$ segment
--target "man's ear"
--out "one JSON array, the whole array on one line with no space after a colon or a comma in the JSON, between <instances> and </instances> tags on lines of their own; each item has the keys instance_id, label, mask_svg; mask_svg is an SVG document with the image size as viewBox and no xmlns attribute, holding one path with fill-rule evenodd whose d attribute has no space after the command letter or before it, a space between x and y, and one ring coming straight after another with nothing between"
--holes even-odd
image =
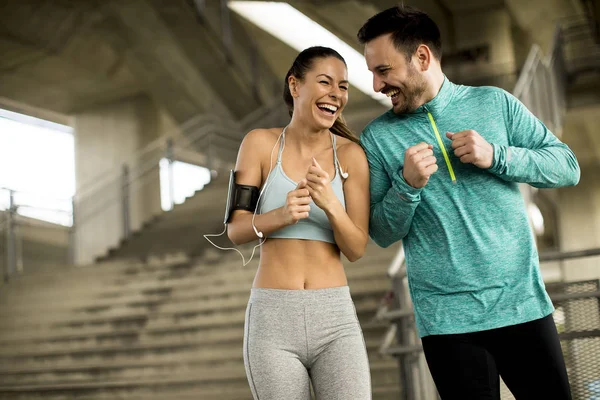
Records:
<instances>
[{"instance_id":1,"label":"man's ear","mask_svg":"<svg viewBox=\"0 0 600 400\"><path fill-rule=\"evenodd\" d=\"M415 57L419 67L422 72L427 71L430 67L433 55L431 51L427 45L421 44L415 52L414 57Z\"/></svg>"}]
</instances>

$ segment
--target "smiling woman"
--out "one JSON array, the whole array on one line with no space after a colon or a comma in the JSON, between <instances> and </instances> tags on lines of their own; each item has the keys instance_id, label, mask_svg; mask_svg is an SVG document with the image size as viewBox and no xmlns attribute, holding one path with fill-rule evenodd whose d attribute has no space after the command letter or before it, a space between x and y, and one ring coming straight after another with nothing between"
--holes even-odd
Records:
<instances>
[{"instance_id":1,"label":"smiling woman","mask_svg":"<svg viewBox=\"0 0 600 400\"><path fill-rule=\"evenodd\" d=\"M348 101L348 71L343 57L335 50L325 47L309 47L297 56L285 78L283 96L291 117L290 123L284 128L256 129L247 134L240 147L235 172L235 185L246 188L262 188L254 203L234 210L228 226L228 235L235 244L242 244L259 238L261 247L260 261L247 308L244 342L244 358L249 383L255 399L310 399L311 381L317 399L365 400L371 398L370 373L365 345L350 293L341 259L342 252L350 262L363 256L368 238L369 190L369 175L366 157L356 138L343 122L342 113Z\"/></svg>"},{"instance_id":2,"label":"smiling woman","mask_svg":"<svg viewBox=\"0 0 600 400\"><path fill-rule=\"evenodd\" d=\"M299 107L297 113L298 117L302 117L303 109L303 101L312 97L317 97L316 106L327 120L324 126L330 126L333 133L357 143L359 139L347 128L340 114L347 103L349 85L347 77L347 67L345 61L339 53L329 48L316 46L308 49L300 53L285 77L284 88L284 100L288 107L291 117L294 113L294 96ZM299 96L299 90L312 91L311 96ZM334 96L328 96L332 89L336 92ZM291 90L296 90L293 95ZM333 126L330 125L333 120Z\"/></svg>"}]
</instances>

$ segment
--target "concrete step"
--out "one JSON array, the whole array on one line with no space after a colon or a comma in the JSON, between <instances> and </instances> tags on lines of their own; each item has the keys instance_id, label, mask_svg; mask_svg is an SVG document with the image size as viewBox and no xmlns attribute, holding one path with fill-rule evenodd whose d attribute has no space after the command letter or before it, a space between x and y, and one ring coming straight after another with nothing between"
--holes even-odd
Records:
<instances>
[{"instance_id":1,"label":"concrete step","mask_svg":"<svg viewBox=\"0 0 600 400\"><path fill-rule=\"evenodd\" d=\"M40 399L51 400L66 400L77 399L102 400L124 398L128 400L205 400L213 399L226 400L252 400L248 385L244 388L230 387L221 381L213 382L200 379L196 376L186 377L175 378L158 377L154 379L128 381L114 381L97 384L38 385L22 387L0 388L0 399L13 400L36 400ZM399 395L399 384L389 384L373 387L373 400L397 400Z\"/></svg>"},{"instance_id":2,"label":"concrete step","mask_svg":"<svg viewBox=\"0 0 600 400\"><path fill-rule=\"evenodd\" d=\"M76 349L58 350L32 353L26 350L16 350L11 354L0 355L0 369L6 370L16 365L23 367L38 367L51 364L57 366L67 366L80 363L93 363L111 360L124 362L133 360L146 361L161 359L166 356L179 357L186 354L194 354L197 361L207 364L218 364L242 359L242 341L239 336L232 339L210 342L206 340L183 340L178 342L153 340L147 339L125 347L106 345ZM379 360L385 358L377 352L381 341L377 339L365 341L372 361Z\"/></svg>"},{"instance_id":3,"label":"concrete step","mask_svg":"<svg viewBox=\"0 0 600 400\"><path fill-rule=\"evenodd\" d=\"M20 298L20 307L12 307L11 312L5 311L2 316L16 324L23 320L25 321L33 319L40 322L45 320L77 317L78 314L84 315L91 314L97 315L110 312L116 312L120 308L131 308L123 304L100 302L87 298L92 290L88 288L80 294L91 304L87 305L83 304L86 300L77 300L72 298L77 295L71 291L68 296L69 302L56 304L46 304L44 308L27 306L34 301L39 301L39 292L35 297L26 299ZM134 282L134 279L124 281L120 278L111 285L108 278L104 284L112 294L116 287L128 293L138 291L146 292L149 288L155 290L165 287L169 293L178 288L191 288L198 289L204 286L223 286L223 290L227 291L225 285L234 282L243 281L247 284L254 280L255 270L240 270L228 277L220 274L210 274L200 270L193 274L182 276L158 277L159 283L148 280L144 284L140 282ZM380 278L384 273L378 268L347 268L347 275L350 285L357 284L363 279ZM99 296L107 294L98 290ZM77 308L73 308L73 304L78 304ZM98 285L102 284L101 280Z\"/></svg>"},{"instance_id":4,"label":"concrete step","mask_svg":"<svg viewBox=\"0 0 600 400\"><path fill-rule=\"evenodd\" d=\"M97 382L67 383L44 383L32 385L14 386L0 386L0 399L49 399L53 400L66 399L110 399L128 398L132 396L144 397L161 395L173 399L181 391L193 392L199 399L224 399L231 400L252 399L248 384L244 387L227 387L228 377L224 376L210 376L205 379L200 376L193 375L177 376L171 376L167 374L143 379L128 379Z\"/></svg>"},{"instance_id":5,"label":"concrete step","mask_svg":"<svg viewBox=\"0 0 600 400\"><path fill-rule=\"evenodd\" d=\"M223 293L232 293L249 292L256 271L240 271L230 274L229 278L218 275L212 275L179 278L175 280L141 284L132 287L124 288L108 285L94 288L76 289L66 289L61 294L63 302L51 302L53 298L59 297L59 294L47 293L43 295L39 293L35 294L24 293L14 302L20 305L11 316L9 312L5 313L9 320L23 318L29 319L37 317L41 314L45 314L47 310L38 311L37 303L42 301L50 303L53 307L45 306L61 315L61 310L82 311L88 312L90 310L94 312L108 306L124 305L133 301L140 301L139 297L162 296L164 300L180 295L205 294L217 295ZM355 269L347 271L348 282L352 291L360 289L362 282L388 279L379 270L371 268ZM66 307L69 302L72 307ZM76 303L77 307L73 307Z\"/></svg>"},{"instance_id":6,"label":"concrete step","mask_svg":"<svg viewBox=\"0 0 600 400\"><path fill-rule=\"evenodd\" d=\"M233 304L242 304L246 302L250 294L248 288L244 288L228 293L184 293L166 294L154 293L146 295L135 295L122 298L111 298L98 300L96 305L79 309L71 313L57 313L57 318L47 321L42 318L38 319L38 315L52 310L29 310L28 323L18 323L5 318L5 322L0 328L0 340L9 338L12 332L18 331L20 338L36 337L35 332L27 328L45 329L52 326L56 328L56 321L67 322L93 320L112 319L123 323L121 316L127 315L144 319L149 316L165 313L172 315L180 304L186 308L196 305L192 312L210 310L215 305L221 305L226 309L231 309ZM388 282L380 280L357 283L351 287L352 295L355 303L364 302L366 298L371 298L375 308L381 297L388 289ZM71 324L76 326L81 324ZM114 328L118 328L118 323Z\"/></svg>"},{"instance_id":7,"label":"concrete step","mask_svg":"<svg viewBox=\"0 0 600 400\"><path fill-rule=\"evenodd\" d=\"M166 262L160 263L160 258L153 258L157 260L150 265L145 265L141 263L121 262L102 263L95 266L85 267L76 267L64 268L68 274L56 276L56 274L41 273L22 276L11 282L17 286L22 282L33 283L37 276L43 285L48 284L48 280L71 279L72 274L86 274L97 276L103 275L109 277L114 273L137 277L142 279L145 275L168 270L172 267L179 267L187 261L192 269L206 265L213 265L218 266L214 272L230 273L228 266L235 268L241 265L241 257L233 251L221 251L214 249L207 249L202 256L191 260L181 256L172 262ZM344 263L346 270L355 266L363 266L369 264L372 258L379 258L385 261L386 267L397 252L395 248L382 249L372 244L367 247L364 257L354 263L347 262L344 258ZM249 256L251 254L254 243L237 247L241 252ZM257 262L260 257L256 257Z\"/></svg>"},{"instance_id":8,"label":"concrete step","mask_svg":"<svg viewBox=\"0 0 600 400\"><path fill-rule=\"evenodd\" d=\"M149 273L145 276L124 275L120 276L89 279L85 277L75 280L69 280L60 284L62 285L70 283L74 286L67 290L70 296L81 294L88 296L92 294L118 290L137 291L164 286L175 288L192 286L197 287L206 286L217 284L223 285L230 282L242 281L252 281L256 272L256 268L238 268L236 263L220 265L219 269L200 266L175 273L171 271L163 272ZM384 275L388 258L379 256L373 256L368 258L368 263L357 265L345 265L346 275L350 281L366 277L380 276ZM30 293L19 293L22 302L29 298L37 300L45 296L51 296L59 292L65 292L64 287L61 291L60 285L48 285L44 288L38 288Z\"/></svg>"},{"instance_id":9,"label":"concrete step","mask_svg":"<svg viewBox=\"0 0 600 400\"><path fill-rule=\"evenodd\" d=\"M56 276L31 275L0 294L0 315L4 323L0 325L0 399L106 399L125 398L129 400L186 399L251 399L243 366L242 340L245 310L258 261L242 269L238 254L209 250L196 259L153 258L149 263L119 262L97 267ZM380 249L371 244L364 258L356 263L344 263L359 319L362 325L372 370L373 399L389 400L399 395L396 361L377 352L387 327L384 323L371 323L381 297L391 287L385 272L395 253L395 249ZM148 239L137 246L157 245L168 249L172 243L160 244ZM147 228L157 227L161 220ZM243 249L250 253L252 246Z\"/></svg>"},{"instance_id":10,"label":"concrete step","mask_svg":"<svg viewBox=\"0 0 600 400\"><path fill-rule=\"evenodd\" d=\"M16 348L41 349L61 348L67 346L78 348L82 346L114 342L127 344L138 341L143 337L166 337L171 340L197 335L207 336L219 329L222 331L229 328L235 328L243 326L247 299L228 310L219 309L206 313L195 311L184 316L177 314L161 318L155 317L151 318L143 315L132 315L129 320L124 319L116 320L97 320L86 325L88 329L79 328L71 323L66 327L39 329L24 337L18 330L10 337L8 332L4 330L4 336L0 343L0 354L12 351ZM359 319L364 326L369 325L376 312L378 299L372 296L356 296L355 305Z\"/></svg>"},{"instance_id":11,"label":"concrete step","mask_svg":"<svg viewBox=\"0 0 600 400\"><path fill-rule=\"evenodd\" d=\"M197 321L209 325L219 325L238 318L240 314L244 315L244 306L236 308L219 310L215 309L204 310L196 308L180 311L168 312L157 311L147 312L134 310L130 312L107 316L88 316L81 318L68 318L58 321L54 321L49 325L43 322L32 320L16 324L9 321L0 328L0 340L14 339L22 335L26 332L34 332L41 335L52 334L68 334L85 327L96 326L96 327L107 326L117 329L135 328L139 329L169 325L180 325L185 322ZM384 277L383 279L363 280L352 287L351 291L354 298L369 296L374 296L378 298L389 288L389 281ZM245 284L235 288L230 287L227 296L244 294L249 297L249 285ZM207 296L213 293L202 293L198 296ZM207 288L204 292L210 292Z\"/></svg>"},{"instance_id":12,"label":"concrete step","mask_svg":"<svg viewBox=\"0 0 600 400\"><path fill-rule=\"evenodd\" d=\"M243 363L232 363L226 366L218 365L208 366L200 362L189 360L184 362L148 362L144 363L138 362L123 362L110 365L100 364L91 364L80 366L51 368L24 369L10 373L5 372L0 373L0 390L17 386L32 386L42 384L92 384L110 381L146 380L172 376L182 377L187 376L192 376L205 381L226 381L228 386L235 385L241 388L248 386Z\"/></svg>"},{"instance_id":13,"label":"concrete step","mask_svg":"<svg viewBox=\"0 0 600 400\"><path fill-rule=\"evenodd\" d=\"M141 332L137 330L128 330L108 332L98 332L91 334L74 334L70 336L59 336L28 340L5 341L0 348L0 357L5 356L9 357L15 355L23 356L28 355L33 356L41 354L48 354L76 352L96 348L116 348L120 346L125 348L141 343L167 344L191 341L208 344L234 341L243 337L243 320L234 324L217 327L208 327L199 325L182 327L178 325L172 326L162 329L145 330ZM388 328L385 323L363 323L363 333L366 340L381 341ZM373 313L369 312L364 315L363 319L372 317Z\"/></svg>"},{"instance_id":14,"label":"concrete step","mask_svg":"<svg viewBox=\"0 0 600 400\"><path fill-rule=\"evenodd\" d=\"M226 378L228 387L236 385L242 388L248 386L243 362L212 365L207 364L189 357L177 361L115 362L96 364L82 364L60 367L50 366L38 368L19 368L0 372L0 387L6 388L13 386L30 386L45 383L91 383L107 381L141 379L165 376L196 376L206 380L212 380L216 377ZM381 359L370 363L370 367L373 386L377 386L398 383L397 362L392 359Z\"/></svg>"},{"instance_id":15,"label":"concrete step","mask_svg":"<svg viewBox=\"0 0 600 400\"><path fill-rule=\"evenodd\" d=\"M183 252L189 254L199 253L202 249L211 245L203 239L202 235L208 233L217 231L220 227L216 222L210 224L206 224L206 228L199 228L193 225L185 226L180 226L176 228L154 232L143 232L140 237L133 237L130 239L119 248L110 250L109 253L110 258L135 257L141 257L154 255L158 256L175 252Z\"/></svg>"},{"instance_id":16,"label":"concrete step","mask_svg":"<svg viewBox=\"0 0 600 400\"><path fill-rule=\"evenodd\" d=\"M236 268L237 262L214 268L200 266L193 268L181 268L179 273L156 271L148 272L145 278L141 274L101 277L93 277L96 279L88 279L84 276L77 276L77 280L70 277L65 277L65 282L47 282L45 287L23 293L24 287L21 291L14 289L13 294L19 296L19 310L23 311L30 302L38 303L43 299L52 298L51 302L54 306L61 298L72 298L79 295L84 295L88 298L92 295L108 297L115 297L118 290L137 291L143 291L165 287L170 290L182 288L199 287L204 285L223 284L228 282L244 280L251 281L255 273L255 268ZM367 276L382 276L390 260L387 254L381 255L377 254L365 257L363 261L359 263L345 265L346 273L350 281ZM11 303L8 295L7 293L3 300ZM62 286L66 284L71 283L67 290ZM61 292L61 296L56 296L57 292Z\"/></svg>"}]
</instances>

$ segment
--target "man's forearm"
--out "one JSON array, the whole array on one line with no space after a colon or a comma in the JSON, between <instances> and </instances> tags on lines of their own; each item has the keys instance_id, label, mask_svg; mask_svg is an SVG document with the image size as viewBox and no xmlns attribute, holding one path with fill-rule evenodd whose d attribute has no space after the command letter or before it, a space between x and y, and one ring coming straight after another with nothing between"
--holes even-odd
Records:
<instances>
[{"instance_id":1,"label":"man's forearm","mask_svg":"<svg viewBox=\"0 0 600 400\"><path fill-rule=\"evenodd\" d=\"M561 142L537 149L530 149L508 146L494 145L494 161L489 171L504 180L513 182L526 183L538 188L552 188L575 185L579 182L580 170L576 157L570 149Z\"/></svg>"}]
</instances>

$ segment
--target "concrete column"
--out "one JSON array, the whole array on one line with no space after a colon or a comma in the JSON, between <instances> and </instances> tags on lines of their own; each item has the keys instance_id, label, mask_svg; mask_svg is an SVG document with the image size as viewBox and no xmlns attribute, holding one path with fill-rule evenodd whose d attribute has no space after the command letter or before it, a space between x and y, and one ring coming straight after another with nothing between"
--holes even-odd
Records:
<instances>
[{"instance_id":1,"label":"concrete column","mask_svg":"<svg viewBox=\"0 0 600 400\"><path fill-rule=\"evenodd\" d=\"M515 76L509 76L516 71L515 52L513 40L512 23L510 15L505 8L496 8L486 11L479 11L470 13L462 12L454 15L454 22L456 51L484 45L489 46L489 58L475 63L463 63L459 65L449 66L449 73L464 80L476 85L479 77L488 79L481 83L496 85L511 90ZM490 80L489 76L496 76L496 80Z\"/></svg>"},{"instance_id":2,"label":"concrete column","mask_svg":"<svg viewBox=\"0 0 600 400\"><path fill-rule=\"evenodd\" d=\"M577 157L581 170L581 178L579 184L575 187L565 188L558 190L558 201L561 251L569 251L600 247L600 182L598 178L600 171L600 139L597 128L597 116L600 111L600 105L595 105L586 107L570 108L566 114L562 140L569 145ZM577 260L570 260L565 263L565 279L569 281L600 278L600 257L591 257Z\"/></svg>"},{"instance_id":3,"label":"concrete column","mask_svg":"<svg viewBox=\"0 0 600 400\"><path fill-rule=\"evenodd\" d=\"M569 251L600 247L600 181L598 177L600 173L600 166L583 165L580 183L575 187L561 189L559 193L560 209L560 218L562 251ZM565 280L572 281L577 280L600 279L600 257L590 257L565 261L564 274Z\"/></svg>"},{"instance_id":4,"label":"concrete column","mask_svg":"<svg viewBox=\"0 0 600 400\"><path fill-rule=\"evenodd\" d=\"M132 182L127 188L129 199L129 222L131 231L140 228L143 223L160 212L160 188L158 162L162 151L161 147L141 158L133 157L137 151L156 139L163 133L168 134L174 132L162 132L168 124L173 131L174 127L148 97L140 96L86 110L76 115L74 119L77 192L76 211L75 215L76 241L75 258L77 264L89 263L112 247L117 246L123 237L123 193L122 176L123 166L126 162Z\"/></svg>"},{"instance_id":5,"label":"concrete column","mask_svg":"<svg viewBox=\"0 0 600 400\"><path fill-rule=\"evenodd\" d=\"M581 178L579 184L574 187L559 189L558 194L560 221L560 239L562 251L569 251L600 247L600 181L598 177L600 170L598 159L600 152L600 141L597 134L597 115L599 107L571 109L566 115L563 139L575 152L581 167ZM567 342L568 355L567 360L572 387L585 388L598 379L592 373L593 361L600 356L596 343L588 338L573 339ZM600 306L597 299L591 298L567 302L563 307L566 331L584 331L597 328L600 324ZM599 280L600 276L600 257L590 257L565 261L563 265L563 274L565 281ZM594 291L598 287L593 283L571 288L570 292Z\"/></svg>"}]
</instances>

